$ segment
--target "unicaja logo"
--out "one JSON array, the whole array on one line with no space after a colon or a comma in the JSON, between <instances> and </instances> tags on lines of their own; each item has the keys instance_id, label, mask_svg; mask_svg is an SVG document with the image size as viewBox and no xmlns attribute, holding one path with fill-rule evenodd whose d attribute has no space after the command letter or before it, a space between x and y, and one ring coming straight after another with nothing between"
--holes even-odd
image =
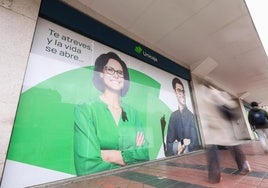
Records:
<instances>
[{"instance_id":1,"label":"unicaja logo","mask_svg":"<svg viewBox=\"0 0 268 188\"><path fill-rule=\"evenodd\" d=\"M135 52L138 52L136 53L141 54L142 50L143 49L139 46L136 46L135 48Z\"/></svg>"},{"instance_id":2,"label":"unicaja logo","mask_svg":"<svg viewBox=\"0 0 268 188\"><path fill-rule=\"evenodd\" d=\"M159 61L157 59L157 58L144 51L141 47L142 46L136 46L134 50L135 50L136 53L141 54L145 57L146 57L154 61L155 62Z\"/></svg>"}]
</instances>

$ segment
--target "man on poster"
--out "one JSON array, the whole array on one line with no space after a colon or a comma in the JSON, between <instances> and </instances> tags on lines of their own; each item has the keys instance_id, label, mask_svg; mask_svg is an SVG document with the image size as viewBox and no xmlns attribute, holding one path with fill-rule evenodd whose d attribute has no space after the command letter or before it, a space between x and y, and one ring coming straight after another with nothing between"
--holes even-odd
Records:
<instances>
[{"instance_id":1,"label":"man on poster","mask_svg":"<svg viewBox=\"0 0 268 188\"><path fill-rule=\"evenodd\" d=\"M166 142L167 144L167 156L176 155L193 151L194 150L198 149L199 144L198 143L198 138L196 126L195 122L195 118L192 112L188 109L186 105L186 101L185 92L183 84L180 79L176 78L175 77L172 81L172 86L173 88L178 101L178 110L174 111L171 115L169 120L167 136Z\"/></svg>"}]
</instances>

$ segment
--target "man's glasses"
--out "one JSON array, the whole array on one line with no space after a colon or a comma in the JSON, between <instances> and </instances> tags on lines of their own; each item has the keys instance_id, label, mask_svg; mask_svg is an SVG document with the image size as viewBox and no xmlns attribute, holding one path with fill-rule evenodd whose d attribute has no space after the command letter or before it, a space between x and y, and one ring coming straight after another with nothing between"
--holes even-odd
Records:
<instances>
[{"instance_id":1,"label":"man's glasses","mask_svg":"<svg viewBox=\"0 0 268 188\"><path fill-rule=\"evenodd\" d=\"M105 70L107 74L112 75L116 74L114 73L116 72L118 76L118 77L123 78L124 76L124 74L122 70L116 70L113 68L108 66L104 66L104 70Z\"/></svg>"}]
</instances>

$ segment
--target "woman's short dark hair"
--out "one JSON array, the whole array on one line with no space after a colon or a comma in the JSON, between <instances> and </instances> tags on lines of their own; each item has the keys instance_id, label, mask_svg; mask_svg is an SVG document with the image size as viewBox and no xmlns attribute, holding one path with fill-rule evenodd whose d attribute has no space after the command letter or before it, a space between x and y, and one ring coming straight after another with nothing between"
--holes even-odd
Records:
<instances>
[{"instance_id":1,"label":"woman's short dark hair","mask_svg":"<svg viewBox=\"0 0 268 188\"><path fill-rule=\"evenodd\" d=\"M124 78L124 85L121 91L121 96L125 96L129 89L129 73L127 67L125 63L118 55L113 52L109 52L105 54L101 54L95 61L95 63L93 75L93 80L92 80L94 85L99 91L104 92L105 86L103 80L104 79L100 77L100 73L103 73L104 67L108 62L111 59L113 59L119 62L119 63L122 67Z\"/></svg>"},{"instance_id":2,"label":"woman's short dark hair","mask_svg":"<svg viewBox=\"0 0 268 188\"><path fill-rule=\"evenodd\" d=\"M172 81L172 86L175 91L176 85L177 84L183 85L182 86L184 90L184 86L180 79L176 78L175 77Z\"/></svg>"}]
</instances>

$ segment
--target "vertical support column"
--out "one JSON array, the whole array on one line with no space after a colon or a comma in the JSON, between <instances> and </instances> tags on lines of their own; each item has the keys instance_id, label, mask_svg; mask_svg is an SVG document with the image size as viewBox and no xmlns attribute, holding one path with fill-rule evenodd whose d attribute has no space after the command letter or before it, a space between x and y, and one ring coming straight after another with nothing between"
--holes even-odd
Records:
<instances>
[{"instance_id":1,"label":"vertical support column","mask_svg":"<svg viewBox=\"0 0 268 188\"><path fill-rule=\"evenodd\" d=\"M2 174L7 153L14 120L21 90L24 76L32 41L41 1L42 0L21 0L17 1L9 0L0 0L0 32L1 30L0 45L1 56L0 59L0 83L1 87L0 94L0 168L1 180L2 178Z\"/></svg>"}]
</instances>

